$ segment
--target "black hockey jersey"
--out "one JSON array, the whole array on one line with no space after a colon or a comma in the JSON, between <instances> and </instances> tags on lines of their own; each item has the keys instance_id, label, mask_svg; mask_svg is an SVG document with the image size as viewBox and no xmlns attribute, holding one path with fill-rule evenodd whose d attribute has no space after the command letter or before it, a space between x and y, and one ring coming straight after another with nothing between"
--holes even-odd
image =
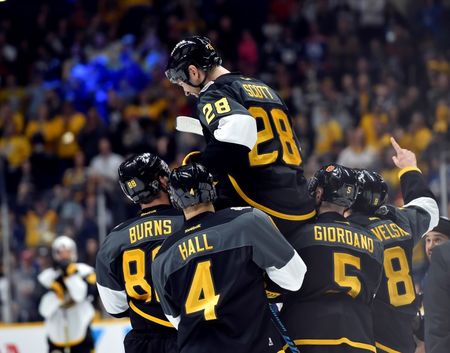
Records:
<instances>
[{"instance_id":1,"label":"black hockey jersey","mask_svg":"<svg viewBox=\"0 0 450 353\"><path fill-rule=\"evenodd\" d=\"M306 269L302 260L277 229L267 215L256 209L245 207L224 209L215 213L207 212L190 219L186 224L185 229L171 237L163 244L153 265L153 278L166 316L178 327L178 345L181 353L231 352L238 353L250 353L277 352L283 339L272 322L264 287L264 272L278 285L287 290L299 290Z\"/></svg>"},{"instance_id":2,"label":"black hockey jersey","mask_svg":"<svg viewBox=\"0 0 450 353\"><path fill-rule=\"evenodd\" d=\"M238 194L238 205L247 204L262 210L272 216L283 233L283 225L278 223L277 219L300 222L310 219L315 215L314 204L307 191L307 183L303 175L302 160L299 142L292 127L292 123L287 107L274 90L262 82L252 78L245 77L237 73L229 73L222 76L206 85L199 95L198 112L199 119L202 125L207 144L201 160L218 178L219 195L231 195L223 189L232 188L234 195ZM225 167L223 158L217 158L216 152L219 145L228 146L229 158L237 159L238 152L234 155L231 146L242 145L252 150L241 164ZM255 143L254 126L256 120L257 136Z\"/></svg>"},{"instance_id":3,"label":"black hockey jersey","mask_svg":"<svg viewBox=\"0 0 450 353\"><path fill-rule=\"evenodd\" d=\"M379 217L372 217L355 212L349 219L371 230L374 235L383 243L384 251L384 268L382 280L373 304L374 327L377 351L388 352L414 353L415 349L412 323L417 313L418 307L413 280L411 273L413 248L420 238L436 225L439 215L438 207L433 195L418 171L411 171L404 174L400 180L406 206L399 208L391 206L386 207L387 214Z\"/></svg>"},{"instance_id":4,"label":"black hockey jersey","mask_svg":"<svg viewBox=\"0 0 450 353\"><path fill-rule=\"evenodd\" d=\"M372 327L371 304L381 279L383 258L382 244L367 230L346 220L341 214L331 212L318 215L316 222L302 226L294 237L290 239L293 246L305 262L308 268L302 288L287 300L281 312L281 318L301 352L352 352L356 348L366 351L375 351Z\"/></svg>"},{"instance_id":5,"label":"black hockey jersey","mask_svg":"<svg viewBox=\"0 0 450 353\"><path fill-rule=\"evenodd\" d=\"M172 325L166 318L161 308L151 277L151 265L164 240L182 227L184 218L180 212L167 205L163 205L141 210L140 216L127 221L119 225L107 236L98 253L96 261L97 285L101 299L107 312L115 317L129 316L133 329L146 330L150 333L161 332L173 333L174 329Z\"/></svg>"}]
</instances>

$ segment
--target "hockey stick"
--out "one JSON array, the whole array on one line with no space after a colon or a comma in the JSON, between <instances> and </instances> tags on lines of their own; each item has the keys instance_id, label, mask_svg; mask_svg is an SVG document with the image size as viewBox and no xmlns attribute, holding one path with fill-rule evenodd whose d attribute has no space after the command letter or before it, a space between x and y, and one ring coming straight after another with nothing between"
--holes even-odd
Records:
<instances>
[{"instance_id":1,"label":"hockey stick","mask_svg":"<svg viewBox=\"0 0 450 353\"><path fill-rule=\"evenodd\" d=\"M63 316L64 334L65 340L64 349L64 353L70 353L71 351L70 345L68 344L69 342L69 326L67 312L66 308L61 308L61 309L63 312Z\"/></svg>"},{"instance_id":2,"label":"hockey stick","mask_svg":"<svg viewBox=\"0 0 450 353\"><path fill-rule=\"evenodd\" d=\"M183 132L186 132L195 134L203 136L203 130L199 120L196 119L191 117L185 116L177 116L176 121L176 130Z\"/></svg>"},{"instance_id":3,"label":"hockey stick","mask_svg":"<svg viewBox=\"0 0 450 353\"><path fill-rule=\"evenodd\" d=\"M294 342L290 337L286 328L279 318L279 312L278 307L275 305L277 304L269 303L269 307L272 315L272 321L275 325L279 332L282 336L285 342L288 346L291 352L294 353L300 353L299 349L297 347Z\"/></svg>"}]
</instances>

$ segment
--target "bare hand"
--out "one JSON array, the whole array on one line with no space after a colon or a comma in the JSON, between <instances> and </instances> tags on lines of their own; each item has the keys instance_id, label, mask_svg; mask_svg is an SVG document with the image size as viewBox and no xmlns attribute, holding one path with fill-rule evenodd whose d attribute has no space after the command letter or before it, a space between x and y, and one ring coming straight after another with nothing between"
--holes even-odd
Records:
<instances>
[{"instance_id":1,"label":"bare hand","mask_svg":"<svg viewBox=\"0 0 450 353\"><path fill-rule=\"evenodd\" d=\"M396 152L396 156L393 156L392 159L394 163L398 168L402 169L408 167L413 167L417 168L417 162L415 154L411 151L406 149L401 148L400 146L392 136L391 139L391 143Z\"/></svg>"},{"instance_id":2,"label":"bare hand","mask_svg":"<svg viewBox=\"0 0 450 353\"><path fill-rule=\"evenodd\" d=\"M415 353L425 353L425 346L423 341L419 341L417 344L416 348Z\"/></svg>"}]
</instances>

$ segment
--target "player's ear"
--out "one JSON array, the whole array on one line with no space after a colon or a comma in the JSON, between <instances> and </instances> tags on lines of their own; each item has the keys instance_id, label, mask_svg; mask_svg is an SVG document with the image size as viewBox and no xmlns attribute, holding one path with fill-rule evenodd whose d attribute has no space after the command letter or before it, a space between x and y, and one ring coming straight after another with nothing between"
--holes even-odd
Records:
<instances>
[{"instance_id":1,"label":"player's ear","mask_svg":"<svg viewBox=\"0 0 450 353\"><path fill-rule=\"evenodd\" d=\"M195 82L195 81L199 80L200 76L200 70L194 65L189 65L188 67L189 77L191 82Z\"/></svg>"},{"instance_id":2,"label":"player's ear","mask_svg":"<svg viewBox=\"0 0 450 353\"><path fill-rule=\"evenodd\" d=\"M318 186L315 191L315 197L316 205L319 205L321 203L323 195L323 188L319 186Z\"/></svg>"}]
</instances>

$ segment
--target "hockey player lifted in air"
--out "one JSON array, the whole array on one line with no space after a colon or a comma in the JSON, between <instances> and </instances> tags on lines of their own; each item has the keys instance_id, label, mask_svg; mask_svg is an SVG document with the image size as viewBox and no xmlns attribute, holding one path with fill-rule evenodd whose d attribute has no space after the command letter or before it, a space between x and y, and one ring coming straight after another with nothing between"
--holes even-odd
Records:
<instances>
[{"instance_id":1,"label":"hockey player lifted in air","mask_svg":"<svg viewBox=\"0 0 450 353\"><path fill-rule=\"evenodd\" d=\"M222 60L207 37L193 36L179 42L172 51L167 68L166 75L172 83L180 85L186 94L198 97L197 111L207 145L204 151L190 154L185 159L200 162L212 173L217 181L218 199L214 205L219 209L223 207L249 205L264 211L272 217L280 230L287 238L301 223L315 216L314 203L307 191L307 182L303 175L302 160L299 142L292 127L292 120L285 104L274 90L261 81L235 73L231 73L221 65Z\"/></svg>"}]
</instances>

